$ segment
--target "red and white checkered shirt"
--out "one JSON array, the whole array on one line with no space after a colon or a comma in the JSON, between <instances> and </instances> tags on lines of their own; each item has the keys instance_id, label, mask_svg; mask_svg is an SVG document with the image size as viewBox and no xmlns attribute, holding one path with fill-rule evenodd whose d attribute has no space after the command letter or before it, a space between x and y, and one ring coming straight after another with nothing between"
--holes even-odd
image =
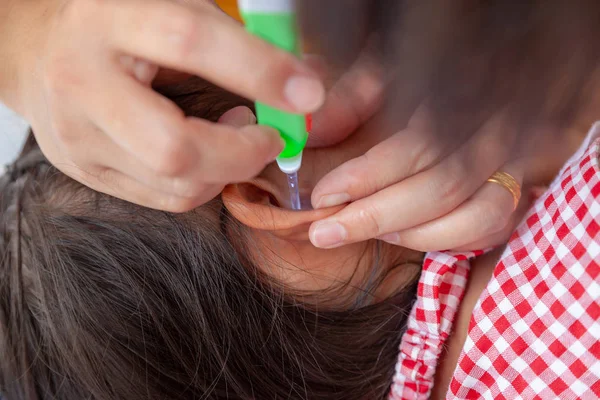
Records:
<instances>
[{"instance_id":1,"label":"red and white checkered shirt","mask_svg":"<svg viewBox=\"0 0 600 400\"><path fill-rule=\"evenodd\" d=\"M447 399L600 399L600 172L598 161L600 154L600 124L596 124L582 147L567 163L546 193L538 199L510 240L487 286L476 304L470 323L467 337L451 382ZM417 299L401 342L399 357L389 399L427 399L432 388L434 374L443 345L448 337L468 279L469 259L479 254L438 252L426 256L418 288Z\"/></svg>"}]
</instances>

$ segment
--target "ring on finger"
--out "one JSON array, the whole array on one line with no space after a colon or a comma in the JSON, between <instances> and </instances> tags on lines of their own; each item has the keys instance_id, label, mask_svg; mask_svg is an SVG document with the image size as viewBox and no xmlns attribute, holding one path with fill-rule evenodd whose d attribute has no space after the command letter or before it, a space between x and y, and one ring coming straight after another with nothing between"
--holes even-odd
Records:
<instances>
[{"instance_id":1,"label":"ring on finger","mask_svg":"<svg viewBox=\"0 0 600 400\"><path fill-rule=\"evenodd\" d=\"M517 207L521 197L521 188L519 184L515 178L510 174L506 172L500 171L496 171L491 177L487 179L487 182L498 184L510 192L513 197L514 205L514 211Z\"/></svg>"}]
</instances>

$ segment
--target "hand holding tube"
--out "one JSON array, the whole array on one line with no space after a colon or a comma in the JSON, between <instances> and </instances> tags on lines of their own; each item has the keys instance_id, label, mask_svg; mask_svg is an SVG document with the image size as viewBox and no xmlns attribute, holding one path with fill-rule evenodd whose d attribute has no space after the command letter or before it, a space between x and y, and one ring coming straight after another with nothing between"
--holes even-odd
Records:
<instances>
[{"instance_id":1,"label":"hand holding tube","mask_svg":"<svg viewBox=\"0 0 600 400\"><path fill-rule=\"evenodd\" d=\"M28 1L6 0L10 3L0 11L2 38L0 51L10 63L6 74L0 74L0 99L25 117L30 123L42 151L55 166L74 179L94 189L138 204L169 211L187 211L211 199L228 183L247 179L256 174L282 150L282 143L276 131L265 127L241 127L215 124L198 118L186 117L181 110L152 88L168 69L178 71L178 76L197 75L237 94L287 111L306 113L314 111L323 101L324 91L318 77L300 60L248 34L241 25L216 8L210 1L130 0L50 0Z\"/></svg>"}]
</instances>

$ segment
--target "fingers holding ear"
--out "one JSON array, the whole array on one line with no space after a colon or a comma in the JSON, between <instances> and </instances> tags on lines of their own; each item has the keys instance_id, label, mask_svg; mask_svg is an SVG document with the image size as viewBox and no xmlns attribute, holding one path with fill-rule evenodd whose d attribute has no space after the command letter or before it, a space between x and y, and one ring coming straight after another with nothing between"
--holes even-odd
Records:
<instances>
[{"instance_id":1,"label":"fingers holding ear","mask_svg":"<svg viewBox=\"0 0 600 400\"><path fill-rule=\"evenodd\" d=\"M508 189L496 183L485 182L474 195L457 208L446 215L418 226L405 230L384 235L380 239L390 243L417 250L424 251L453 250L479 250L495 246L507 240L529 204L529 198L522 199L519 208L515 210L515 199ZM522 166L515 164L508 164L500 169L512 175L520 186L524 177Z\"/></svg>"},{"instance_id":2,"label":"fingers holding ear","mask_svg":"<svg viewBox=\"0 0 600 400\"><path fill-rule=\"evenodd\" d=\"M407 129L374 146L363 155L347 162L330 172L318 182L313 191L311 198L314 208L328 207L351 201L362 199L429 168L440 155L440 149L436 146L435 137L427 130L416 126Z\"/></svg>"},{"instance_id":3,"label":"fingers holding ear","mask_svg":"<svg viewBox=\"0 0 600 400\"><path fill-rule=\"evenodd\" d=\"M470 199L494 172L500 168L509 157L509 146L505 145L506 131L501 121L490 120L481 130L455 151L441 158L434 155L431 167L426 161L424 168L419 168L406 178L406 169L427 159L426 154L417 153L403 159L396 156L411 148L411 144L400 145L402 136L405 132L399 132L394 140L400 142L388 141L387 146L381 148L361 161L363 168L353 175L364 179L348 178L352 174L340 175L336 169L330 175L338 174L339 179L332 181L329 188L319 183L313 194L316 208L347 202L351 203L331 218L315 222L310 229L310 238L315 247L330 248L418 228L433 221L440 221L437 230L444 226L448 236L448 224L444 224L444 218ZM451 227L459 229L463 222L457 218ZM422 243L415 238L415 249L419 249ZM419 136L415 135L415 144L419 144ZM431 239L436 235L424 235ZM444 245L437 250L448 249ZM478 203L481 209L483 203Z\"/></svg>"}]
</instances>

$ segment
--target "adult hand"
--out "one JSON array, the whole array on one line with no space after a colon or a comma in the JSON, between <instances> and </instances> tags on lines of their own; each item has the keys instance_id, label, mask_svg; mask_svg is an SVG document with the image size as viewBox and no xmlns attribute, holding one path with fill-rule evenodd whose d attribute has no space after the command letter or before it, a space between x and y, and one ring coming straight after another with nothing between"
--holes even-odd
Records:
<instances>
[{"instance_id":1,"label":"adult hand","mask_svg":"<svg viewBox=\"0 0 600 400\"><path fill-rule=\"evenodd\" d=\"M12 90L0 91L3 100L29 120L41 148L49 160L64 173L94 189L148 207L179 212L191 209L213 198L225 184L248 179L259 172L281 152L283 144L276 130L255 126L236 127L230 124L217 124L185 116L176 105L152 90L151 84L160 67L200 76L217 85L243 96L292 112L307 113L319 108L324 98L324 90L317 75L301 61L246 33L243 27L207 1L129 0L44 0L37 2L15 2L8 9L6 19L19 33L16 54L20 64L14 69L17 81Z\"/></svg>"},{"instance_id":2,"label":"adult hand","mask_svg":"<svg viewBox=\"0 0 600 400\"><path fill-rule=\"evenodd\" d=\"M508 238L526 207L528 198L524 196L520 209L516 211L513 196L506 188L486 181L495 171L503 171L512 175L518 184L522 184L525 167L522 159L514 158L510 123L500 113L489 120L476 132L454 147L447 147L448 141L438 141L432 132L425 108L421 107L410 119L406 128L392 135L360 157L349 161L327 174L316 186L312 195L313 206L317 209L349 202L343 210L325 220L316 222L310 228L310 238L315 247L330 248L374 238L378 238L397 245L423 251L481 249L500 244ZM316 144L330 136L339 141L359 127L363 132L380 128L378 118L372 118L381 100L383 85L371 68L355 68L334 87L323 108L315 117L314 127ZM355 85L364 86L369 89L354 90Z\"/></svg>"}]
</instances>

